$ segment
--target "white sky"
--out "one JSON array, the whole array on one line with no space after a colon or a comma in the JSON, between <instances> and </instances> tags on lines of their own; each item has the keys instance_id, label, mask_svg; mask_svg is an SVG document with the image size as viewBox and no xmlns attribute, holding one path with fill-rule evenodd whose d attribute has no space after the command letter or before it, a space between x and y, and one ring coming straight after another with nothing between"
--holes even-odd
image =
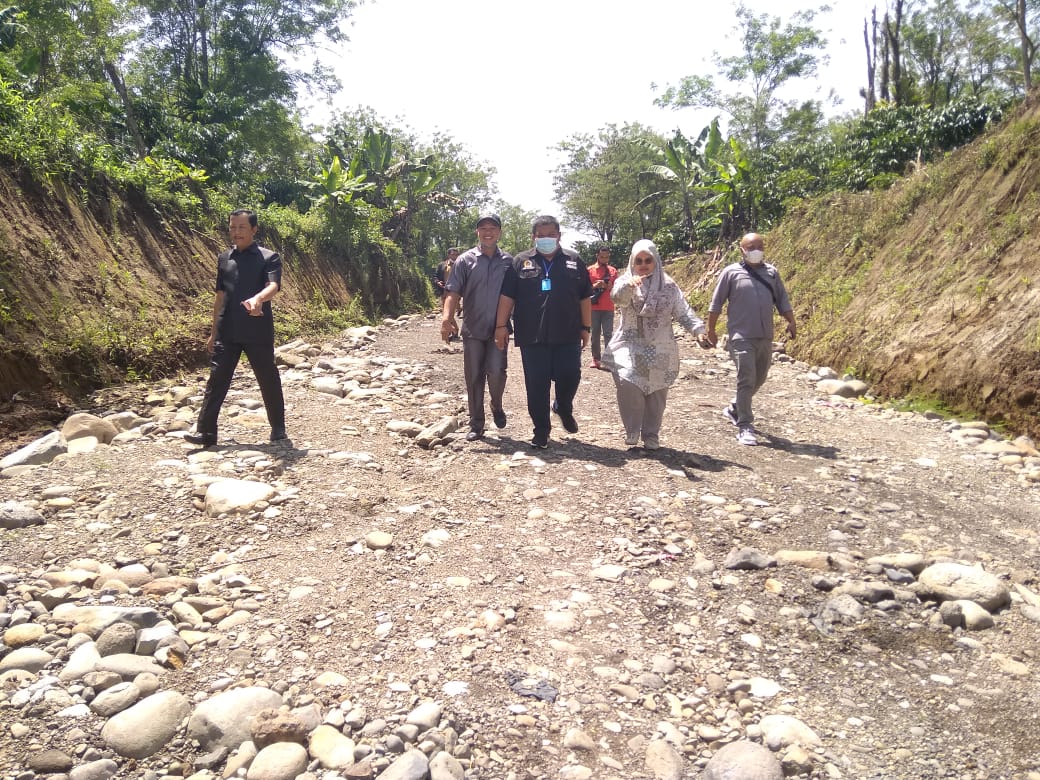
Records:
<instances>
[{"instance_id":1,"label":"white sky","mask_svg":"<svg viewBox=\"0 0 1040 780\"><path fill-rule=\"evenodd\" d=\"M441 129L495 169L500 199L539 213L559 213L553 197L551 172L561 160L551 147L577 132L594 133L608 123L639 122L667 133L679 126L687 135L696 134L714 115L690 109L678 111L654 108L652 82L663 88L687 75L716 73L710 62L714 50L725 56L737 52L732 0L638 0L626 3L602 0L368 0L354 11L349 43L341 51L324 53L320 59L334 67L345 87L333 104L339 112L370 105L379 116L403 124L424 139ZM832 0L836 8L816 18L829 43L830 64L822 67L818 82L786 97L825 97L832 88L844 102L832 114L861 109L858 92L866 69L861 27L873 4L862 0ZM797 0L746 0L750 9L788 20L792 11L811 6ZM317 122L327 117L327 109L312 107L309 115Z\"/></svg>"}]
</instances>

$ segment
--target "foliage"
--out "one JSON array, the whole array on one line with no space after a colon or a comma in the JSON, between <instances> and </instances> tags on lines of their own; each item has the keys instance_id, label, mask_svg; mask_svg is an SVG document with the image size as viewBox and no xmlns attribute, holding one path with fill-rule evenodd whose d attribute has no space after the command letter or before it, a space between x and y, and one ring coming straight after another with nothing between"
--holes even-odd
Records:
<instances>
[{"instance_id":1,"label":"foliage","mask_svg":"<svg viewBox=\"0 0 1040 780\"><path fill-rule=\"evenodd\" d=\"M726 56L714 51L712 60L719 63L722 78L738 89L724 94L712 76L697 75L684 78L679 85L667 87L655 101L657 105L676 108L697 107L722 110L730 116L732 134L757 153L778 140L794 137L784 131L784 123L777 117L797 111L814 115L812 106L782 100L779 93L789 82L814 76L821 61L818 53L827 43L813 24L818 11L804 10L794 13L786 26L780 18L766 14L756 15L741 2L735 10L739 54ZM787 130L799 127L802 123L791 123Z\"/></svg>"},{"instance_id":2,"label":"foliage","mask_svg":"<svg viewBox=\"0 0 1040 780\"><path fill-rule=\"evenodd\" d=\"M556 198L563 208L563 217L577 228L594 234L602 241L612 241L616 238L631 240L651 235L662 225L662 205L657 201L645 201L653 189L641 174L657 161L652 144L662 139L658 134L638 124L627 124L620 128L609 124L595 135L576 134L556 146L567 158L554 172L554 187Z\"/></svg>"}]
</instances>

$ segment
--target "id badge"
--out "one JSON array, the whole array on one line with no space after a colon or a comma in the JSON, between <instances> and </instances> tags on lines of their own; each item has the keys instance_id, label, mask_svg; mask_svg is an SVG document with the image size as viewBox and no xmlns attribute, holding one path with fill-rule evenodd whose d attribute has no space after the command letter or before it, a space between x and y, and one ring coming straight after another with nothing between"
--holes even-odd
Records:
<instances>
[{"instance_id":1,"label":"id badge","mask_svg":"<svg viewBox=\"0 0 1040 780\"><path fill-rule=\"evenodd\" d=\"M547 278L543 278L541 281L541 291L546 292L550 291L552 287L551 279Z\"/></svg>"}]
</instances>

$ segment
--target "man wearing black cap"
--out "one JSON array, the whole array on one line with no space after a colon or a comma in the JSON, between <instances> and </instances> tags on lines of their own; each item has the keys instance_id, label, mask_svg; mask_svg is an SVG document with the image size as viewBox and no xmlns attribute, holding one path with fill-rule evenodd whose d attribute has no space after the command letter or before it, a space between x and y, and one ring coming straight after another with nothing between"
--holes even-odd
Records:
<instances>
[{"instance_id":1,"label":"man wearing black cap","mask_svg":"<svg viewBox=\"0 0 1040 780\"><path fill-rule=\"evenodd\" d=\"M497 248L501 233L501 218L495 213L484 213L479 217L475 230L479 245L458 256L446 284L440 337L446 342L460 331L455 316L461 298L465 300L466 312L462 327L464 374L466 384L470 430L466 437L468 442L483 438L485 427L484 388L486 383L490 396L492 417L497 428L503 428L507 421L503 405L503 397L506 381L507 357L505 345L495 346L495 326L502 281L513 257Z\"/></svg>"}]
</instances>

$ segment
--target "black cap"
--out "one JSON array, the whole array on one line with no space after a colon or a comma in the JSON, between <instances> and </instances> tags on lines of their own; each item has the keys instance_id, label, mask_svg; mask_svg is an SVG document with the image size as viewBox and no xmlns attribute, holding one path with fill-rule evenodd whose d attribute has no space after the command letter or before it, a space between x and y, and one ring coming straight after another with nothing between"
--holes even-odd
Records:
<instances>
[{"instance_id":1,"label":"black cap","mask_svg":"<svg viewBox=\"0 0 1040 780\"><path fill-rule=\"evenodd\" d=\"M477 221L475 227L479 227L484 221L492 221L497 227L501 228L502 224L501 219L498 214L491 212L482 212Z\"/></svg>"}]
</instances>

